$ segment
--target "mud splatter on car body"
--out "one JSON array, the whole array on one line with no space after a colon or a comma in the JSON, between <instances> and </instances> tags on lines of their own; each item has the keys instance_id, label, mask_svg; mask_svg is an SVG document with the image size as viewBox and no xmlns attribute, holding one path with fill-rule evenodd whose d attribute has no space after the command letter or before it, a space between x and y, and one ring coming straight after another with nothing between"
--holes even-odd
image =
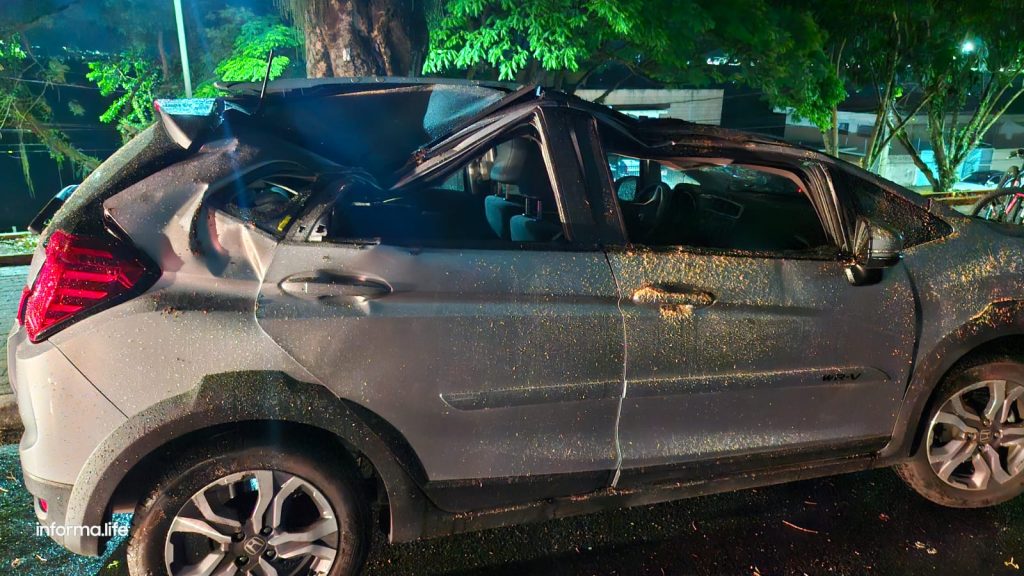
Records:
<instances>
[{"instance_id":1,"label":"mud splatter on car body","mask_svg":"<svg viewBox=\"0 0 1024 576\"><path fill-rule=\"evenodd\" d=\"M30 489L39 496L62 494L66 504L41 517L88 525L136 505L163 458L212 434L259 433L326 443L353 456L377 492L392 540L400 541L892 464L909 455L933 387L958 359L996 341L1017 343L1024 326L1024 276L1020 232L966 218L834 159L771 139L676 121L636 120L557 92L482 84L339 80L272 85L261 105L246 85L199 117L169 113L86 180L45 232L106 237L129 245L160 271L153 282L115 306L78 317L39 343L15 326L10 341L12 375L28 437L21 453ZM790 248L649 245L631 236L605 153L613 150L655 170L661 162L685 168L759 167L763 173L789 182L820 225L825 245ZM878 266L852 242L859 227L903 240L897 259ZM536 152L537 170L513 183L500 174L518 145ZM61 542L78 553L98 554L101 541L86 536ZM515 212L493 228L481 218L486 203ZM694 206L718 206L719 214L728 204L696 194ZM441 196L452 199L454 219L431 201ZM42 268L46 247L39 247L29 283ZM465 207L478 208L479 223L461 219ZM69 431L87 431L67 450ZM515 241L503 236L513 224L523 237ZM379 215L415 214L409 222Z\"/></svg>"}]
</instances>

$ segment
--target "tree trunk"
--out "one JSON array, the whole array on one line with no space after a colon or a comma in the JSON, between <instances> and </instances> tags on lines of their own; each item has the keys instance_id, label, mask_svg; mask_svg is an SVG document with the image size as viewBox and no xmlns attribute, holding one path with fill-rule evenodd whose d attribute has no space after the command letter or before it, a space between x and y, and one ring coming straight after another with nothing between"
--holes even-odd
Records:
<instances>
[{"instance_id":1,"label":"tree trunk","mask_svg":"<svg viewBox=\"0 0 1024 576\"><path fill-rule=\"evenodd\" d=\"M839 157L839 144L838 121L838 108L833 106L832 113L832 126L827 130L821 130L825 153L835 157Z\"/></svg>"},{"instance_id":2,"label":"tree trunk","mask_svg":"<svg viewBox=\"0 0 1024 576\"><path fill-rule=\"evenodd\" d=\"M302 18L305 33L307 76L312 77L353 76L405 76L417 74L423 60L423 53L426 43L425 23L421 11L412 0L320 0L308 2Z\"/></svg>"},{"instance_id":3,"label":"tree trunk","mask_svg":"<svg viewBox=\"0 0 1024 576\"><path fill-rule=\"evenodd\" d=\"M912 160L915 165L925 176L934 191L939 191L942 189L939 179L923 159L914 144L903 129L896 131L897 138L910 155ZM895 129L891 125L889 129Z\"/></svg>"},{"instance_id":4,"label":"tree trunk","mask_svg":"<svg viewBox=\"0 0 1024 576\"><path fill-rule=\"evenodd\" d=\"M952 191L952 187L958 179L957 174L959 165L953 166L948 162L945 162L944 165L938 165L938 176L937 183L939 187L938 191L948 192Z\"/></svg>"},{"instance_id":5,"label":"tree trunk","mask_svg":"<svg viewBox=\"0 0 1024 576\"><path fill-rule=\"evenodd\" d=\"M169 65L168 58L165 47L164 36L164 32L162 29L157 32L157 49L161 64L162 74L162 79L165 83L169 77Z\"/></svg>"}]
</instances>

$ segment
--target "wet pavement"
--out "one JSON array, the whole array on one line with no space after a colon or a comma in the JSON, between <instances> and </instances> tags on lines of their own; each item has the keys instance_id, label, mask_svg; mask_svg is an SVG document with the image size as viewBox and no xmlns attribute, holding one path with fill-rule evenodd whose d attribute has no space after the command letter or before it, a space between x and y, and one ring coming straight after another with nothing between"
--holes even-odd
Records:
<instances>
[{"instance_id":1,"label":"wet pavement","mask_svg":"<svg viewBox=\"0 0 1024 576\"><path fill-rule=\"evenodd\" d=\"M682 501L389 547L379 537L368 559L365 575L440 576L693 575L944 574L1024 574L1024 499L987 510L947 510L931 504L914 495L887 469ZM10 445L0 448L0 573L39 576L82 576L126 574L122 547L113 546L102 559L78 559L35 533L30 497L20 486L15 447Z\"/></svg>"}]
</instances>

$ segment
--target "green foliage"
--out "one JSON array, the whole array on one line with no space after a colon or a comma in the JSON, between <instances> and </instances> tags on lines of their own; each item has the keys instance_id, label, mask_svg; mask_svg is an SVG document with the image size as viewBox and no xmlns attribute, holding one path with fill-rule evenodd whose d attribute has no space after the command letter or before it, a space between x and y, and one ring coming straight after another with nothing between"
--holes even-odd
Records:
<instances>
[{"instance_id":1,"label":"green foliage","mask_svg":"<svg viewBox=\"0 0 1024 576\"><path fill-rule=\"evenodd\" d=\"M220 79L226 81L261 81L266 73L267 56L271 50L279 51L283 49L296 48L302 45L302 39L296 30L271 17L255 18L243 25L235 41L232 53L218 64L215 71ZM275 79L283 74L292 61L287 56L275 54L271 65L270 78Z\"/></svg>"},{"instance_id":2,"label":"green foliage","mask_svg":"<svg viewBox=\"0 0 1024 576\"><path fill-rule=\"evenodd\" d=\"M19 39L19 35L13 34L5 38L0 38L0 73L9 69L15 69L23 61L28 57L22 48Z\"/></svg>"},{"instance_id":3,"label":"green foliage","mask_svg":"<svg viewBox=\"0 0 1024 576\"><path fill-rule=\"evenodd\" d=\"M607 62L618 64L636 75L671 84L701 85L713 81L738 81L763 89L773 104L796 107L798 113L824 125L831 123L830 107L846 96L841 82L822 53L824 36L806 10L763 0L444 0L430 27L429 51L423 69L425 73L442 73L452 70L493 70L501 80L537 81L538 69L556 72L556 77L574 84ZM729 66L706 66L706 55L712 51L725 52Z\"/></svg>"},{"instance_id":4,"label":"green foliage","mask_svg":"<svg viewBox=\"0 0 1024 576\"><path fill-rule=\"evenodd\" d=\"M66 83L66 75L70 68L70 67L57 58L52 58L47 61L47 66L42 75L45 81L52 83Z\"/></svg>"},{"instance_id":5,"label":"green foliage","mask_svg":"<svg viewBox=\"0 0 1024 576\"><path fill-rule=\"evenodd\" d=\"M38 244L39 236L31 233L25 233L14 236L8 234L0 239L0 255L25 254L32 254L35 250Z\"/></svg>"},{"instance_id":6,"label":"green foliage","mask_svg":"<svg viewBox=\"0 0 1024 576\"><path fill-rule=\"evenodd\" d=\"M426 73L437 73L449 68L470 68L484 62L497 69L500 80L511 80L525 67L531 58L535 58L547 69L565 68L569 70L578 70L580 61L588 54L588 39L583 32L588 19L588 9L578 11L570 9L575 3L568 0L548 0L524 2L469 0L453 0L447 3L447 13L432 31L430 42L430 52L423 69ZM618 28L629 24L615 19L614 23Z\"/></svg>"},{"instance_id":7,"label":"green foliage","mask_svg":"<svg viewBox=\"0 0 1024 576\"><path fill-rule=\"evenodd\" d=\"M18 131L18 137L20 164L24 179L28 188L30 197L34 198L35 194L34 185L31 176L29 159L24 140L24 132Z\"/></svg>"},{"instance_id":8,"label":"green foliage","mask_svg":"<svg viewBox=\"0 0 1024 576\"><path fill-rule=\"evenodd\" d=\"M156 98L155 92L160 76L159 72L153 62L146 58L139 51L128 51L108 61L90 62L86 77L97 85L102 96L119 95L100 117L103 123L115 123L123 139L127 141L154 122L153 102Z\"/></svg>"},{"instance_id":9,"label":"green foliage","mask_svg":"<svg viewBox=\"0 0 1024 576\"><path fill-rule=\"evenodd\" d=\"M225 95L224 91L218 89L215 85L213 81L205 81L197 85L193 90L193 96L196 98L212 98L221 97Z\"/></svg>"},{"instance_id":10,"label":"green foliage","mask_svg":"<svg viewBox=\"0 0 1024 576\"><path fill-rule=\"evenodd\" d=\"M235 81L257 81L262 79L266 71L266 59L270 49L279 50L293 49L301 46L301 38L295 30L282 24L275 17L257 17L249 10L229 11L223 10L212 15L217 24L210 29L211 50L205 54L207 59L219 58L215 66L206 69L208 75L198 84L193 92L194 97L214 97L223 95L214 85L214 80ZM152 102L157 98L181 94L182 87L162 81L159 65L140 48L124 52L108 61L90 62L87 78L96 84L103 96L113 96L114 100L100 118L102 122L115 124L126 141L153 122L155 118ZM283 54L274 56L270 75L272 79L281 76L293 61Z\"/></svg>"},{"instance_id":11,"label":"green foliage","mask_svg":"<svg viewBox=\"0 0 1024 576\"><path fill-rule=\"evenodd\" d=\"M691 10L697 2L692 0L683 2L627 0L522 0L446 0L430 26L429 50L423 69L425 73L440 73L452 69L470 69L483 65L494 69L501 80L513 80L532 63L546 70L579 71L586 63L602 57L623 60L633 66L642 66L645 61L655 67L676 62L685 51L685 43L711 24L701 10Z\"/></svg>"},{"instance_id":12,"label":"green foliage","mask_svg":"<svg viewBox=\"0 0 1024 576\"><path fill-rule=\"evenodd\" d=\"M1024 92L1024 25L1019 18L1001 17L1019 10L1021 4L1015 0L979 0L969 4L931 0L906 3L889 0L890 10L875 19L881 24L871 28L880 32L872 35L870 29L850 33L867 39L878 37L877 45L882 56L865 53L860 64L860 70L891 67L890 79L892 96L880 90L879 115L885 132L897 138L936 191L946 191L958 177L958 171L992 126ZM927 140L934 155L934 165L926 163L919 149L921 138L909 136L907 125L911 117L923 112L928 120ZM975 49L964 51L964 42L970 39Z\"/></svg>"},{"instance_id":13,"label":"green foliage","mask_svg":"<svg viewBox=\"0 0 1024 576\"><path fill-rule=\"evenodd\" d=\"M34 197L34 189L31 178L27 137L32 137L47 148L51 157L60 165L66 160L70 160L78 167L96 167L98 161L73 147L64 133L47 125L53 114L46 96L55 83L64 82L68 67L58 59L50 59L44 66L22 48L22 37L17 33L0 31L0 128L14 131L17 135L21 168L29 194Z\"/></svg>"},{"instance_id":14,"label":"green foliage","mask_svg":"<svg viewBox=\"0 0 1024 576\"><path fill-rule=\"evenodd\" d=\"M797 1L792 7L782 2L759 2L738 4L730 0L709 4L708 10L716 24L715 37L737 65L731 79L762 90L771 104L781 108L790 108L796 116L806 119L823 130L831 128L833 123L832 110L846 98L847 94L838 70L829 61L827 49L828 35L821 27L817 18Z\"/></svg>"}]
</instances>

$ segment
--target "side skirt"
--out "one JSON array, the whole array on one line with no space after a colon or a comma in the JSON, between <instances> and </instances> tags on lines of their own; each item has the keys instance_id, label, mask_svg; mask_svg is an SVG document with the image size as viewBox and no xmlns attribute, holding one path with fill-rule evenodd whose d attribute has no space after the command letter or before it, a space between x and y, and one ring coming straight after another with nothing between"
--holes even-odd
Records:
<instances>
[{"instance_id":1,"label":"side skirt","mask_svg":"<svg viewBox=\"0 0 1024 576\"><path fill-rule=\"evenodd\" d=\"M520 524L568 517L614 509L662 503L687 498L748 489L808 479L855 472L892 465L898 462L898 458L880 459L872 454L864 456L826 459L786 465L714 479L687 480L635 487L606 488L586 494L547 499L526 504L456 513L446 512L432 506L427 510L420 529L420 538L431 538Z\"/></svg>"}]
</instances>

